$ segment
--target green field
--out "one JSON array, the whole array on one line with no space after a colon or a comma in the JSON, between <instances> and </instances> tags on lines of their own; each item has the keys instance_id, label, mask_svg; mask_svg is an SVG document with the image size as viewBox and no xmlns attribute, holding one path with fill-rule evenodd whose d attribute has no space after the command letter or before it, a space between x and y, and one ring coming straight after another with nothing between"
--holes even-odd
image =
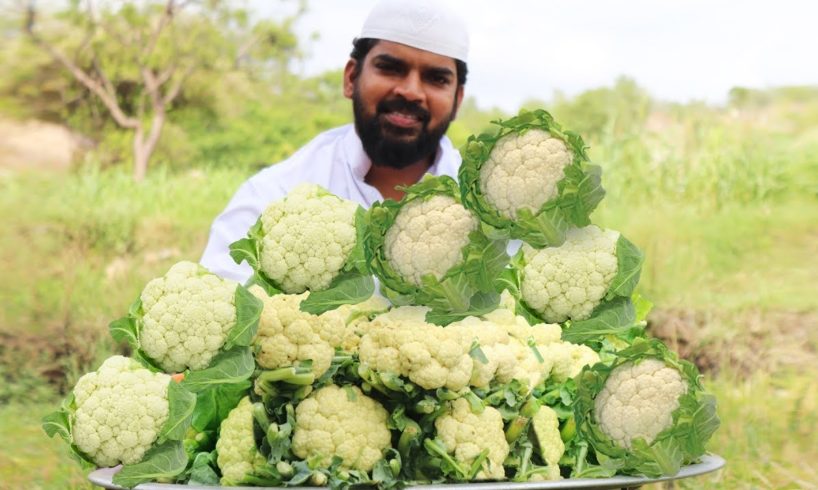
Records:
<instances>
[{"instance_id":1,"label":"green field","mask_svg":"<svg viewBox=\"0 0 818 490\"><path fill-rule=\"evenodd\" d=\"M736 108L657 106L639 120L618 125L615 117L600 127L590 126L588 114L569 102L552 109L567 125L587 131L591 158L603 166L607 197L593 217L596 223L618 229L647 253L640 292L655 303L649 328L705 371L705 383L718 397L722 426L709 447L729 461L726 468L714 475L676 485L686 488L816 488L818 481L818 339L818 259L818 136L816 122L817 96L806 107L783 99L736 114ZM107 336L107 323L123 314L146 282L180 259L198 260L211 222L241 182L254 171L251 165L228 165L221 159L180 166L155 166L142 184L132 182L128 168L84 164L69 172L0 172L0 210L5 230L0 236L0 299L0 441L0 488L88 488L83 475L59 442L45 438L38 421L79 377L117 349ZM457 143L462 143L471 128L484 126L489 115L472 112L452 132Z\"/></svg>"}]
</instances>

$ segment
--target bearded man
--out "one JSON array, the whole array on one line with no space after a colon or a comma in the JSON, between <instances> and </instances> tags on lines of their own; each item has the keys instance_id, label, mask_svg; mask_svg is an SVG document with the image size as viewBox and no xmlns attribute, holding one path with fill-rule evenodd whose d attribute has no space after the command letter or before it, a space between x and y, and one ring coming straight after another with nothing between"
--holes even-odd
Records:
<instances>
[{"instance_id":1,"label":"bearded man","mask_svg":"<svg viewBox=\"0 0 818 490\"><path fill-rule=\"evenodd\" d=\"M339 196L359 203L366 208L385 198L400 199L403 193L395 188L416 183L425 174L456 176L461 158L445 134L462 101L467 69L468 35L463 21L439 2L432 0L382 0L370 12L359 35L353 42L353 49L344 71L343 94L352 100L354 123L327 131L319 135L286 160L263 170L244 183L212 225L209 241L200 262L211 271L224 277L244 282L253 274L247 263L235 264L229 255L229 244L243 237L269 203L283 197L298 184L306 182L320 185Z\"/></svg>"}]
</instances>

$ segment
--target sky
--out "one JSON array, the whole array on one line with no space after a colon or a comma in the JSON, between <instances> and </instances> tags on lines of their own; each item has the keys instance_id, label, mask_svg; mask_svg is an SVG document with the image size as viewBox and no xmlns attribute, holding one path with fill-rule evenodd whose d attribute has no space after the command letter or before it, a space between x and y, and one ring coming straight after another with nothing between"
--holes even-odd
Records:
<instances>
[{"instance_id":1,"label":"sky","mask_svg":"<svg viewBox=\"0 0 818 490\"><path fill-rule=\"evenodd\" d=\"M467 95L475 97L481 108L497 107L514 112L522 101L532 98L549 101L557 90L570 96L592 88L612 85L618 76L629 76L656 98L684 103L694 100L722 104L733 86L764 88L786 85L818 85L818 2L785 0L768 1L680 0L556 1L544 0L449 0L469 25L471 39ZM295 25L309 58L296 68L305 76L343 67L354 39L375 0L309 0L307 14ZM251 0L251 7L261 16L278 17L291 8L292 2Z\"/></svg>"}]
</instances>

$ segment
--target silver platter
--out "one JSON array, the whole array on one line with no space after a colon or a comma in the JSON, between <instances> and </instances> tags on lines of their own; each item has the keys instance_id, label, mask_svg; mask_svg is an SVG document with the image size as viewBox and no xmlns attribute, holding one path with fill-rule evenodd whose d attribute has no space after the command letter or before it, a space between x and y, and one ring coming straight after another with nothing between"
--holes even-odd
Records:
<instances>
[{"instance_id":1,"label":"silver platter","mask_svg":"<svg viewBox=\"0 0 818 490\"><path fill-rule=\"evenodd\" d=\"M722 457L715 455L704 455L699 463L685 466L675 475L666 477L655 478L622 476L594 479L567 479L556 481L530 482L522 483L496 482L461 484L441 484L410 486L406 489L429 490L530 490L563 489L611 489L635 487L652 483L695 477L721 469L725 465L725 461ZM118 468L105 468L93 471L88 475L91 483L100 487L113 490L126 490L112 483L112 479ZM197 490L210 490L221 487L190 485L149 483L137 485L136 490L167 490L174 489ZM257 489L261 487L228 487L232 489ZM315 488L313 487L286 487L290 490L297 488ZM283 488L285 487L262 487L264 488Z\"/></svg>"}]
</instances>

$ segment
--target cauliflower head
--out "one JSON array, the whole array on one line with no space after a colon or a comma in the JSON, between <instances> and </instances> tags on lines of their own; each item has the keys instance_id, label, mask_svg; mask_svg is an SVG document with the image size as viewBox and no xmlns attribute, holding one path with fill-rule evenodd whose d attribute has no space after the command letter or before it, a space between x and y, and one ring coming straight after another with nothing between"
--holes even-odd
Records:
<instances>
[{"instance_id":1,"label":"cauliflower head","mask_svg":"<svg viewBox=\"0 0 818 490\"><path fill-rule=\"evenodd\" d=\"M260 217L263 237L261 243L259 266L262 272L286 293L300 293L306 290L320 291L326 289L343 268L356 244L356 232L355 217L358 205L354 202L337 197L319 186L312 184L301 184L293 189L284 199L271 203Z\"/></svg>"},{"instance_id":2,"label":"cauliflower head","mask_svg":"<svg viewBox=\"0 0 818 490\"><path fill-rule=\"evenodd\" d=\"M589 442L598 454L603 454L625 474L641 474L651 477L676 474L683 464L695 461L706 452L706 443L720 425L714 397L704 391L698 370L692 363L682 360L658 339L636 338L630 347L612 353L613 358L584 369L576 379L576 395L572 401L578 436Z\"/></svg>"},{"instance_id":3,"label":"cauliflower head","mask_svg":"<svg viewBox=\"0 0 818 490\"><path fill-rule=\"evenodd\" d=\"M323 458L323 466L329 465L331 458L336 455L343 460L342 467L369 472L382 457L383 451L391 446L391 434L387 426L388 411L375 400L365 395L358 387L329 385L314 392L307 398L299 403L295 411L296 425L292 442L292 452L301 459L316 457Z\"/></svg>"},{"instance_id":4,"label":"cauliflower head","mask_svg":"<svg viewBox=\"0 0 818 490\"><path fill-rule=\"evenodd\" d=\"M470 137L462 151L463 161L457 174L464 205L479 215L480 219L513 239L520 239L534 247L556 246L564 242L566 230L571 226L584 226L590 223L589 216L604 196L605 192L601 185L601 167L589 163L585 144L577 134L564 130L546 110L522 111L518 115L505 120L493 121L498 127L495 133Z\"/></svg>"},{"instance_id":5,"label":"cauliflower head","mask_svg":"<svg viewBox=\"0 0 818 490\"><path fill-rule=\"evenodd\" d=\"M687 392L688 387L677 370L656 359L646 359L637 364L626 363L614 368L594 402L594 412L601 430L621 447L631 449L633 439L643 438L649 445L660 432L672 425L672 414L679 406L679 397Z\"/></svg>"},{"instance_id":6,"label":"cauliflower head","mask_svg":"<svg viewBox=\"0 0 818 490\"><path fill-rule=\"evenodd\" d=\"M455 460L467 466L471 464L484 449L488 449L488 457L484 466L476 476L476 480L505 480L505 472L503 463L509 453L509 446L505 437L502 415L492 407L487 407L479 414L472 413L469 402L460 397L452 402L447 413L435 419L435 425L437 436L447 449L449 453L454 455Z\"/></svg>"},{"instance_id":7,"label":"cauliflower head","mask_svg":"<svg viewBox=\"0 0 818 490\"><path fill-rule=\"evenodd\" d=\"M265 465L266 460L256 447L254 438L253 419L253 405L248 396L244 397L220 424L219 437L216 443L217 464L222 474L221 484L227 486L236 486L248 475L252 474L254 470Z\"/></svg>"},{"instance_id":8,"label":"cauliflower head","mask_svg":"<svg viewBox=\"0 0 818 490\"><path fill-rule=\"evenodd\" d=\"M462 250L469 242L469 234L476 229L479 221L475 216L452 197L445 195L433 195L426 199L422 198L412 200L401 207L392 226L386 231L385 242L385 256L395 270L407 281L417 286L421 285L423 276L431 274L438 280L451 268L462 261Z\"/></svg>"},{"instance_id":9,"label":"cauliflower head","mask_svg":"<svg viewBox=\"0 0 818 490\"><path fill-rule=\"evenodd\" d=\"M566 233L566 240L561 246L544 248L538 250L526 245L522 248L525 264L522 272L521 291L522 298L529 307L534 310L550 323L560 323L570 319L576 321L589 318L593 310L604 298L618 271L618 263L616 250L619 233L611 230L602 230L595 226L591 225L583 228L570 229Z\"/></svg>"},{"instance_id":10,"label":"cauliflower head","mask_svg":"<svg viewBox=\"0 0 818 490\"><path fill-rule=\"evenodd\" d=\"M468 386L472 376L473 361L469 353L472 339L466 330L459 328L449 329L425 322L424 318L427 308L407 306L396 308L372 320L366 334L362 337L359 348L359 357L361 364L379 372L398 374L405 377L425 389L434 389L445 387L456 391Z\"/></svg>"},{"instance_id":11,"label":"cauliflower head","mask_svg":"<svg viewBox=\"0 0 818 490\"><path fill-rule=\"evenodd\" d=\"M143 326L140 331L139 346L146 354L167 372L180 372L188 368L196 370L205 368L224 344L229 331L235 326L237 316L235 304L236 282L221 278L193 262L184 261L176 264L162 277L151 280L142 291L141 296Z\"/></svg>"},{"instance_id":12,"label":"cauliflower head","mask_svg":"<svg viewBox=\"0 0 818 490\"><path fill-rule=\"evenodd\" d=\"M72 436L77 447L100 467L110 467L119 464L131 464L139 462L149 448L153 445L169 416L168 385L171 380L169 375L151 372L132 359L121 356L107 358L96 372L87 373L80 378L73 391L76 408L73 415Z\"/></svg>"},{"instance_id":13,"label":"cauliflower head","mask_svg":"<svg viewBox=\"0 0 818 490\"><path fill-rule=\"evenodd\" d=\"M536 213L547 202L557 196L557 183L565 176L565 168L573 162L573 155L562 140L541 129L532 129L523 133L510 133L499 139L489 154L488 159L480 168L480 186L486 200L497 209L502 216L511 219L516 219L518 210L524 208Z\"/></svg>"}]
</instances>

